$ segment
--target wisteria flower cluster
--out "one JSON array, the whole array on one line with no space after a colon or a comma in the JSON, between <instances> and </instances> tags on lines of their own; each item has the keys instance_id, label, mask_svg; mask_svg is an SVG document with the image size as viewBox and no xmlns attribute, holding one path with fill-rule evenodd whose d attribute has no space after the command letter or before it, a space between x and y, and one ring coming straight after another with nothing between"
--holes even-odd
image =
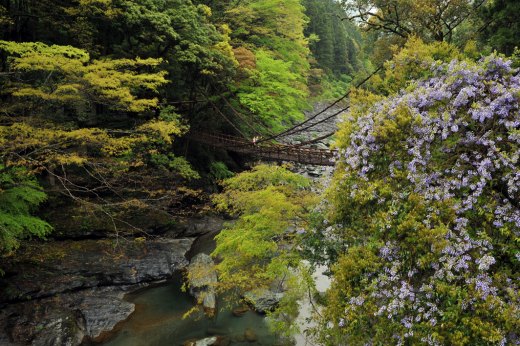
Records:
<instances>
[{"instance_id":1,"label":"wisteria flower cluster","mask_svg":"<svg viewBox=\"0 0 520 346\"><path fill-rule=\"evenodd\" d=\"M342 124L340 166L333 189L337 235L347 243L347 251L335 266L329 317L336 324L329 332L346 344L385 344L472 345L520 345L520 166L520 75L509 60L492 54L477 62L462 60L429 63L426 67L428 78L415 81L399 93L374 104L369 111L358 112L354 109Z\"/></svg>"}]
</instances>

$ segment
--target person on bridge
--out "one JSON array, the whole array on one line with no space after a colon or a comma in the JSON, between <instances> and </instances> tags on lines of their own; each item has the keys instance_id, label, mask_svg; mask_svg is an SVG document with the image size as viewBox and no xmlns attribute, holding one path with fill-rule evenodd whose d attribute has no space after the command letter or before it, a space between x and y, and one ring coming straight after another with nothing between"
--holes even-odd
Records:
<instances>
[{"instance_id":1,"label":"person on bridge","mask_svg":"<svg viewBox=\"0 0 520 346\"><path fill-rule=\"evenodd\" d=\"M257 136L255 136L252 138L252 142L255 147L256 145L259 139L260 141L261 137Z\"/></svg>"}]
</instances>

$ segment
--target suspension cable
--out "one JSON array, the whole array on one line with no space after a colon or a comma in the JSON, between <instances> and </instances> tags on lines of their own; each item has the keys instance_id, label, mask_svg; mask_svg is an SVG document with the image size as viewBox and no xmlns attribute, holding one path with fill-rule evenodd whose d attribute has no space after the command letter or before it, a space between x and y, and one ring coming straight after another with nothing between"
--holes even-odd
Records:
<instances>
[{"instance_id":1,"label":"suspension cable","mask_svg":"<svg viewBox=\"0 0 520 346\"><path fill-rule=\"evenodd\" d=\"M208 101L212 106L217 113L222 117L239 133L247 140L249 140L248 136L241 131L223 112L221 112L214 102L209 99L208 100Z\"/></svg>"},{"instance_id":2,"label":"suspension cable","mask_svg":"<svg viewBox=\"0 0 520 346\"><path fill-rule=\"evenodd\" d=\"M318 142L322 140L330 137L336 133L336 131L331 131L333 132L326 133L326 134L316 138L296 144L291 145L294 147L299 147Z\"/></svg>"},{"instance_id":3,"label":"suspension cable","mask_svg":"<svg viewBox=\"0 0 520 346\"><path fill-rule=\"evenodd\" d=\"M234 114L244 121L248 127L252 129L255 133L261 136L264 133L259 132L256 127L252 125L248 118L243 114L237 111L224 95L222 95L222 98L228 107L232 110ZM268 129L263 126L263 124L258 124L261 125L266 131L270 131Z\"/></svg>"},{"instance_id":4,"label":"suspension cable","mask_svg":"<svg viewBox=\"0 0 520 346\"><path fill-rule=\"evenodd\" d=\"M350 88L347 93L319 112L313 115L304 121L291 127L291 128L285 130L277 134L264 139L258 140L261 142L272 140L282 136L288 135L294 133L302 131L300 130L295 131L295 129L311 121L328 110L336 105L340 102L348 97L351 92ZM355 88L358 88L364 84L382 69L384 65L381 65L367 77L359 83L355 85ZM339 114L349 108L347 107L341 111L336 113L332 116L327 117L326 120L327 120ZM306 127L305 129L312 127L318 124L324 122L320 120L319 122L315 123L310 126Z\"/></svg>"},{"instance_id":5,"label":"suspension cable","mask_svg":"<svg viewBox=\"0 0 520 346\"><path fill-rule=\"evenodd\" d=\"M228 100L225 95L225 93L221 93L218 97L218 99L222 99L235 115L243 121L247 127L248 127L260 137L265 134L258 131L258 130L247 117L247 116L236 110L233 106ZM232 123L230 119L224 115L220 109L218 109L218 113L220 113L222 117L224 117L228 123ZM218 108L215 103L211 101L209 97L206 95L207 100L212 103L213 108ZM243 132L239 131L235 125L231 125L240 132L244 138L248 138ZM259 124L268 132L270 132L263 124ZM227 87L226 88L227 92L231 92Z\"/></svg>"},{"instance_id":6,"label":"suspension cable","mask_svg":"<svg viewBox=\"0 0 520 346\"><path fill-rule=\"evenodd\" d=\"M314 123L308 125L304 127L298 129L294 129L294 130L284 135L285 136L287 136L304 131L317 125L327 121L330 119L335 117L344 112L350 108L350 106L346 106L348 107L343 108L336 112Z\"/></svg>"}]
</instances>

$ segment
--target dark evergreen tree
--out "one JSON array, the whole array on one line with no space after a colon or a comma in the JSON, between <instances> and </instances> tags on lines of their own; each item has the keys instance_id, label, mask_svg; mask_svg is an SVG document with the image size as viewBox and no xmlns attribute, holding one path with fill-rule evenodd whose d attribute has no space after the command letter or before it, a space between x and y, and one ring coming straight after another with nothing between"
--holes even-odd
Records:
<instances>
[{"instance_id":1,"label":"dark evergreen tree","mask_svg":"<svg viewBox=\"0 0 520 346\"><path fill-rule=\"evenodd\" d=\"M514 51L515 47L520 47L520 23L517 18L520 12L520 2L517 0L497 0L492 2L489 6L483 8L480 12L482 18L485 24L482 29L481 34L481 40L492 48L497 50L507 55L511 55Z\"/></svg>"},{"instance_id":2,"label":"dark evergreen tree","mask_svg":"<svg viewBox=\"0 0 520 346\"><path fill-rule=\"evenodd\" d=\"M311 39L311 43L310 48L320 67L328 73L338 76L342 74L353 74L360 64L359 56L360 48L361 36L357 29L352 23L342 20L346 15L343 8L336 2L332 0L305 0L306 14L309 18L310 22L306 29L306 36Z\"/></svg>"}]
</instances>

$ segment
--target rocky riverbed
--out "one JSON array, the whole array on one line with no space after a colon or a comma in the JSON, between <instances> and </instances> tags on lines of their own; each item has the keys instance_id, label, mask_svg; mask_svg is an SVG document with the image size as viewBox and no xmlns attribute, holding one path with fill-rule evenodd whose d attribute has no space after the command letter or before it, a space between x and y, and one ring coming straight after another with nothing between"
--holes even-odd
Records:
<instances>
[{"instance_id":1,"label":"rocky riverbed","mask_svg":"<svg viewBox=\"0 0 520 346\"><path fill-rule=\"evenodd\" d=\"M280 139L284 144L296 145L319 138L336 131L338 122L341 120L341 113L323 122L319 122L332 116L340 111L345 106L337 105L326 110L315 118L300 128L305 128L313 124L318 124L299 132L293 133ZM330 166L321 166L293 163L293 171L316 181L320 181L324 177L328 177L332 174L334 167ZM330 149L334 136L329 136L305 146L306 147L317 149ZM316 103L312 109L305 112L306 117L308 118L324 110L329 105L326 103Z\"/></svg>"},{"instance_id":2,"label":"rocky riverbed","mask_svg":"<svg viewBox=\"0 0 520 346\"><path fill-rule=\"evenodd\" d=\"M32 245L23 250L23 256L6 265L6 275L2 280L0 290L0 301L3 306L0 316L0 344L65 345L77 345L85 338L96 339L104 332L109 331L120 321L126 319L134 310L134 305L123 300L124 295L148 284L171 277L177 271L186 267L187 263L185 255L192 245L193 237L183 239L160 239L143 242L120 240L116 244L114 240L91 240L52 242Z\"/></svg>"}]
</instances>

